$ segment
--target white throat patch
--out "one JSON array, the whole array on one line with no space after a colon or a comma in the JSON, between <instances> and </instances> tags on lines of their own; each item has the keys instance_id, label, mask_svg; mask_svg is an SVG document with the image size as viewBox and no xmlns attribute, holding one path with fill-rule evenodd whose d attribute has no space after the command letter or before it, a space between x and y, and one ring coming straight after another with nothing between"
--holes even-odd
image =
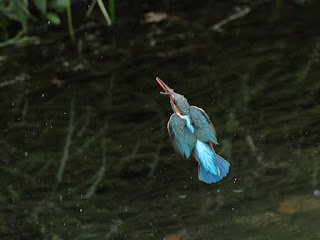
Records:
<instances>
[{"instance_id":1,"label":"white throat patch","mask_svg":"<svg viewBox=\"0 0 320 240\"><path fill-rule=\"evenodd\" d=\"M188 128L193 134L194 132L194 128L192 124L191 123L190 117L188 115L184 115L178 114L178 116L185 120Z\"/></svg>"}]
</instances>

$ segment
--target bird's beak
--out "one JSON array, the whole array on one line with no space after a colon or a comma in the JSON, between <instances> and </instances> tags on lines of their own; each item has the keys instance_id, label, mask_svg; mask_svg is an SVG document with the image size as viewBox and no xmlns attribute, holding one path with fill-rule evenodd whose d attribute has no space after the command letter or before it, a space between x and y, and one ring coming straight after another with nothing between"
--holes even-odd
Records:
<instances>
[{"instance_id":1,"label":"bird's beak","mask_svg":"<svg viewBox=\"0 0 320 240\"><path fill-rule=\"evenodd\" d=\"M161 94L168 95L170 97L170 101L174 110L176 113L180 113L181 115L181 112L176 105L174 98L174 90L168 87L160 78L156 77L156 79L157 81L164 90L166 92L160 92Z\"/></svg>"},{"instance_id":2,"label":"bird's beak","mask_svg":"<svg viewBox=\"0 0 320 240\"><path fill-rule=\"evenodd\" d=\"M161 92L159 93L167 95L171 96L173 93L174 92L173 89L172 89L165 84L160 78L156 77L156 80L159 84L164 90L166 92Z\"/></svg>"}]
</instances>

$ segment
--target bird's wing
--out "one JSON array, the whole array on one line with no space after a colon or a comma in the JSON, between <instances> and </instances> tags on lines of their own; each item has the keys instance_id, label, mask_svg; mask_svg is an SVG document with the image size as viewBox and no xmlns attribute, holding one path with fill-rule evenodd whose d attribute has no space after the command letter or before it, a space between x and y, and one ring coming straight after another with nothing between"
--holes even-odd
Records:
<instances>
[{"instance_id":1,"label":"bird's wing","mask_svg":"<svg viewBox=\"0 0 320 240\"><path fill-rule=\"evenodd\" d=\"M214 127L208 116L203 109L199 108L195 106L191 106L190 109L190 117L194 127L196 136L200 141L207 142L211 142L214 144L219 145L216 136L216 132Z\"/></svg>"},{"instance_id":2,"label":"bird's wing","mask_svg":"<svg viewBox=\"0 0 320 240\"><path fill-rule=\"evenodd\" d=\"M174 113L175 114L172 114L168 122L167 126L170 137L172 140L174 148L178 150L181 154L187 158L189 158L191 153L195 146L197 140L195 134L190 131L185 120L181 118L178 114Z\"/></svg>"}]
</instances>

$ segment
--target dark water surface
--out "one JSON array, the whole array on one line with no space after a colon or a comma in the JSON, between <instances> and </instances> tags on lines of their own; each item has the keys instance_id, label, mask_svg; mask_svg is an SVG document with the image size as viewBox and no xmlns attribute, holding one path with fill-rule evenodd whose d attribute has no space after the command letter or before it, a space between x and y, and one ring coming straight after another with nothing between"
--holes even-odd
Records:
<instances>
[{"instance_id":1,"label":"dark water surface","mask_svg":"<svg viewBox=\"0 0 320 240\"><path fill-rule=\"evenodd\" d=\"M211 26L238 10L231 5L210 2L202 6L178 5L167 11L168 19L158 23L145 23L143 14L153 9L147 6L132 8L132 15L126 15L119 9L118 25L109 30L101 21L84 23L77 29L77 44L71 44L68 36L58 29L48 32L36 46L1 48L0 109L1 113L0 166L0 239L152 239L156 240L207 239L320 239L320 138L320 97L320 20L318 1L270 1L252 6L249 14L225 25L222 32L209 30ZM193 159L186 160L174 153L165 127L171 113L168 98L159 94L161 89L155 80L157 75L179 93L184 94L191 104L203 108L211 118L216 128L220 145L215 150L231 163L230 174L220 182L210 185L197 181L197 162Z\"/></svg>"}]
</instances>

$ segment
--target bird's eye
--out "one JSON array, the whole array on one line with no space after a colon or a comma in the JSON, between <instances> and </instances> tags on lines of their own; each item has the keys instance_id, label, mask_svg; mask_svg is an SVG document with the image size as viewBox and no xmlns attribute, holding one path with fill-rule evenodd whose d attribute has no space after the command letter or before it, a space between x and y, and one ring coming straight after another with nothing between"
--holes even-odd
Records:
<instances>
[{"instance_id":1,"label":"bird's eye","mask_svg":"<svg viewBox=\"0 0 320 240\"><path fill-rule=\"evenodd\" d=\"M172 95L170 98L172 104L176 105L176 101L174 97Z\"/></svg>"}]
</instances>

